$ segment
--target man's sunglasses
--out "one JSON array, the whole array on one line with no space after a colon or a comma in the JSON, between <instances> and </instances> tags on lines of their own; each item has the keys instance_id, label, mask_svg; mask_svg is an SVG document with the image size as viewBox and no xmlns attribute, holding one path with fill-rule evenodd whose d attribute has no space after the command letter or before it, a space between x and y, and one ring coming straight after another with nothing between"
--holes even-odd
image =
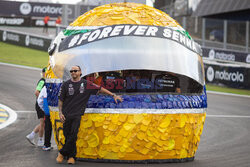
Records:
<instances>
[{"instance_id":1,"label":"man's sunglasses","mask_svg":"<svg viewBox=\"0 0 250 167\"><path fill-rule=\"evenodd\" d=\"M70 73L76 72L75 73L80 70L70 70Z\"/></svg>"}]
</instances>

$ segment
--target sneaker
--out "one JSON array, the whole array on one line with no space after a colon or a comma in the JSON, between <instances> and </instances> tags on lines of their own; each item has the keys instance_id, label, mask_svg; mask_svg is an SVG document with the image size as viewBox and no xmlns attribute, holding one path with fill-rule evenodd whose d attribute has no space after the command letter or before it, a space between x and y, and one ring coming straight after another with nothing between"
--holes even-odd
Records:
<instances>
[{"instance_id":1,"label":"sneaker","mask_svg":"<svg viewBox=\"0 0 250 167\"><path fill-rule=\"evenodd\" d=\"M30 144L35 145L34 138L35 137L30 134L26 136L26 138Z\"/></svg>"},{"instance_id":2,"label":"sneaker","mask_svg":"<svg viewBox=\"0 0 250 167\"><path fill-rule=\"evenodd\" d=\"M58 155L56 159L57 163L62 163L64 159L64 156L62 154L58 153Z\"/></svg>"},{"instance_id":3,"label":"sneaker","mask_svg":"<svg viewBox=\"0 0 250 167\"><path fill-rule=\"evenodd\" d=\"M43 145L42 150L47 151L49 151L54 148L52 147L48 147L44 146Z\"/></svg>"},{"instance_id":4,"label":"sneaker","mask_svg":"<svg viewBox=\"0 0 250 167\"><path fill-rule=\"evenodd\" d=\"M42 140L38 140L37 145L39 147L45 146L44 145L44 141Z\"/></svg>"},{"instance_id":5,"label":"sneaker","mask_svg":"<svg viewBox=\"0 0 250 167\"><path fill-rule=\"evenodd\" d=\"M72 157L70 157L67 162L69 164L75 164L75 159Z\"/></svg>"}]
</instances>

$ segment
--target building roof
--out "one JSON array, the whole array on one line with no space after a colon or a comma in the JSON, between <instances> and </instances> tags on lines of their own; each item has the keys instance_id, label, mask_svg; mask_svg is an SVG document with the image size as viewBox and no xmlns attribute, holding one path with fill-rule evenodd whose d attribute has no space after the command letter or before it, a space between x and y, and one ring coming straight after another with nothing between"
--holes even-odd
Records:
<instances>
[{"instance_id":1,"label":"building roof","mask_svg":"<svg viewBox=\"0 0 250 167\"><path fill-rule=\"evenodd\" d=\"M205 17L207 16L218 15L228 13L230 13L242 11L246 11L250 10L250 0L202 0L197 7L193 14L193 16ZM250 17L249 18L250 20Z\"/></svg>"}]
</instances>

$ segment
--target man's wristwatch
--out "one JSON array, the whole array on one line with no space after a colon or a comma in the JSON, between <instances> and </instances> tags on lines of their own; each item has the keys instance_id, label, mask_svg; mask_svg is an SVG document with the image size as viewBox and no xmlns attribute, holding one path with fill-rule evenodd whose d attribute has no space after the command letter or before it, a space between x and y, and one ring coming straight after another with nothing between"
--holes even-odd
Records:
<instances>
[{"instance_id":1,"label":"man's wristwatch","mask_svg":"<svg viewBox=\"0 0 250 167\"><path fill-rule=\"evenodd\" d=\"M112 97L118 96L116 94L112 94Z\"/></svg>"}]
</instances>

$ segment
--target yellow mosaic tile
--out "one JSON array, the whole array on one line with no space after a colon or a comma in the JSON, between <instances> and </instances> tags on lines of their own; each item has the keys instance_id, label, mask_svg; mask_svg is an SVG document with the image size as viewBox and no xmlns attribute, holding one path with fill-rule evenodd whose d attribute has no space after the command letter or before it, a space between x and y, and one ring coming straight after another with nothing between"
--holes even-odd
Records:
<instances>
[{"instance_id":1,"label":"yellow mosaic tile","mask_svg":"<svg viewBox=\"0 0 250 167\"><path fill-rule=\"evenodd\" d=\"M175 20L165 13L157 9L148 6L143 4L133 3L116 3L112 4L109 4L98 7L78 17L75 21L70 24L70 26L102 26L106 25L123 24L135 24L148 25L163 26L180 27L179 23L175 21Z\"/></svg>"},{"instance_id":2,"label":"yellow mosaic tile","mask_svg":"<svg viewBox=\"0 0 250 167\"><path fill-rule=\"evenodd\" d=\"M131 159L143 160L146 159L173 159L193 157L199 143L206 114L201 114L86 114L83 116L78 135L77 146L78 152L76 157L83 158L88 158L101 159L101 158L126 160ZM52 111L51 114L51 118L53 125L53 129L57 131L55 127L59 128L63 125L59 122L55 123L58 118L57 113ZM64 137L61 129L54 138L60 140L56 142L61 148L60 143L64 143ZM99 123L105 122L107 117L114 119L109 119L108 123L100 125ZM158 121L151 121L151 123L147 125L142 124L150 120L156 120L159 119ZM159 125L160 128L152 128ZM198 120L196 121L189 121L191 120ZM121 123L120 126L116 124ZM147 130L144 129L146 125ZM130 119L124 119L125 117ZM163 131L162 128L166 128Z\"/></svg>"}]
</instances>

